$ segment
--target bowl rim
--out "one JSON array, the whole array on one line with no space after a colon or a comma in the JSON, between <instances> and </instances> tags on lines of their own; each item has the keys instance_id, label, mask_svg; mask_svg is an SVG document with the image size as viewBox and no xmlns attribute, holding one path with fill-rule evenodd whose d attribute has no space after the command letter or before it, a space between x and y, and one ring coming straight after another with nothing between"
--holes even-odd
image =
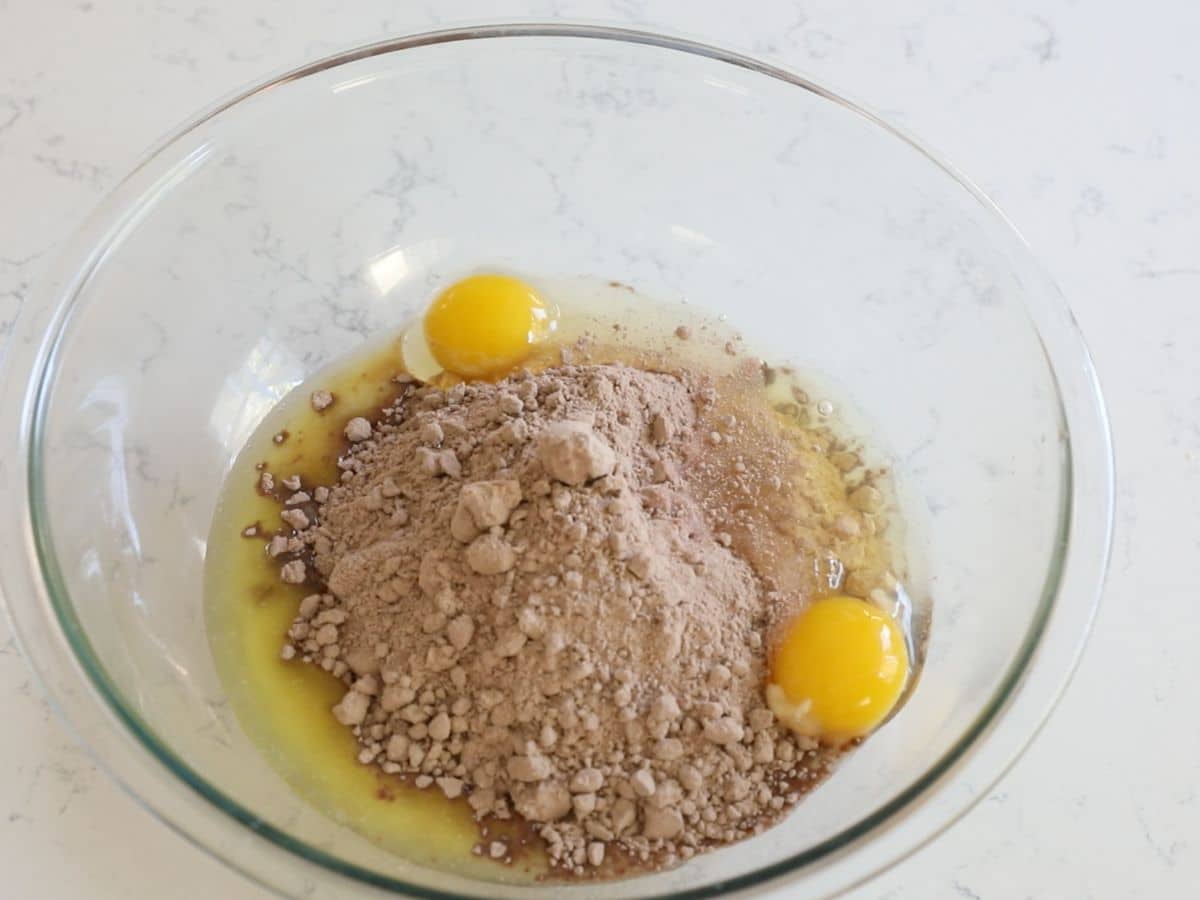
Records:
<instances>
[{"instance_id":1,"label":"bowl rim","mask_svg":"<svg viewBox=\"0 0 1200 900\"><path fill-rule=\"evenodd\" d=\"M27 571L16 577L8 558L2 574L9 622L32 668L69 726L87 719L81 738L101 767L154 815L216 856L266 886L279 889L279 880L262 872L251 852L222 847L214 824L203 839L187 824L190 813L170 799L170 785L143 791L129 760L148 757L166 770L166 782L182 781L205 803L265 841L351 882L433 900L456 900L470 897L382 875L303 842L261 819L199 775L126 704L93 649L73 609L53 543L40 467L46 418L61 340L90 279L136 219L148 196L144 190L124 207L117 201L136 176L192 132L232 107L282 85L368 58L442 44L529 37L616 42L697 56L748 70L802 89L865 119L917 151L959 184L1034 261L1022 237L986 194L928 148L863 107L785 68L706 43L644 30L555 22L463 26L406 35L363 45L297 67L219 101L159 142L110 193L58 258L59 278L48 281L37 297L48 301L30 315L29 381L22 389L14 384L12 355L6 362L4 417L17 423L8 431L17 451L5 458L23 461L23 470L0 472L0 482L18 491L21 501L3 521L8 546L23 546ZM1088 352L1060 292L1036 265L1048 304L1041 325L1034 321L1058 395L1064 452L1056 547L1031 624L998 688L964 734L912 784L858 822L806 850L718 883L645 897L703 898L758 889L813 871L818 862L834 864L907 817L979 753L983 738L1018 711L1023 733L992 754L982 784L860 873L845 871L837 891L862 882L919 849L964 815L1006 771L1036 734L1073 673L1097 609L1111 545L1114 487L1111 438L1103 400ZM119 725L138 747L100 751L97 718ZM1054 628L1058 653L1045 652ZM1046 696L1026 697L1035 681ZM1087 452L1086 466L1075 463L1078 453Z\"/></svg>"}]
</instances>

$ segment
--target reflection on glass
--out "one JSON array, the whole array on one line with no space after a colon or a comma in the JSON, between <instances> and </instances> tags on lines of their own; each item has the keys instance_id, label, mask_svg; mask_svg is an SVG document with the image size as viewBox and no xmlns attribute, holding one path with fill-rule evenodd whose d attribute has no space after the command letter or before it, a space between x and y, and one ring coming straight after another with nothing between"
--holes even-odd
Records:
<instances>
[{"instance_id":1,"label":"reflection on glass","mask_svg":"<svg viewBox=\"0 0 1200 900\"><path fill-rule=\"evenodd\" d=\"M681 225L675 224L669 226L672 234L681 241L692 244L704 246L711 246L715 243L713 239L702 233Z\"/></svg>"},{"instance_id":2,"label":"reflection on glass","mask_svg":"<svg viewBox=\"0 0 1200 900\"><path fill-rule=\"evenodd\" d=\"M284 344L264 335L249 352L243 364L235 369L225 378L210 415L209 428L220 445L230 451L226 460L226 468L231 466L237 451L244 445L255 428L278 401L302 380L305 371L301 362Z\"/></svg>"},{"instance_id":3,"label":"reflection on glass","mask_svg":"<svg viewBox=\"0 0 1200 900\"><path fill-rule=\"evenodd\" d=\"M381 297L385 296L406 280L426 275L449 253L450 241L443 239L432 238L405 245L398 245L379 255L367 264L368 277Z\"/></svg>"}]
</instances>

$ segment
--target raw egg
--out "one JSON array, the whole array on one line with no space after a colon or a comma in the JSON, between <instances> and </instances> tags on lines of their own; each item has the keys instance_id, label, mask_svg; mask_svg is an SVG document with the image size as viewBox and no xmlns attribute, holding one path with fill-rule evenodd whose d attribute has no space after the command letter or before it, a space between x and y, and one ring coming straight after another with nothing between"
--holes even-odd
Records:
<instances>
[{"instance_id":1,"label":"raw egg","mask_svg":"<svg viewBox=\"0 0 1200 900\"><path fill-rule=\"evenodd\" d=\"M529 356L533 349L555 326L553 311L530 285L515 277L497 274L481 274L466 278L448 287L435 299L424 317L424 336L432 357L447 371L466 378L488 378L506 374Z\"/></svg>"},{"instance_id":2,"label":"raw egg","mask_svg":"<svg viewBox=\"0 0 1200 900\"><path fill-rule=\"evenodd\" d=\"M816 599L792 621L772 656L770 678L766 691L768 704L781 723L801 735L817 738L834 745L868 734L886 718L900 698L909 676L910 662L904 634L893 618L868 601L849 596L837 595Z\"/></svg>"}]
</instances>

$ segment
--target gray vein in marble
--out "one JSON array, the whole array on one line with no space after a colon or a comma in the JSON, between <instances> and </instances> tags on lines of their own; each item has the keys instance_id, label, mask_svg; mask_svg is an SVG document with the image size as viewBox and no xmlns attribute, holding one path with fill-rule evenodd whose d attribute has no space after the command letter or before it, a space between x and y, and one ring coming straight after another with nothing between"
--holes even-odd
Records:
<instances>
[{"instance_id":1,"label":"gray vein in marble","mask_svg":"<svg viewBox=\"0 0 1200 900\"><path fill-rule=\"evenodd\" d=\"M1071 219L1076 245L1080 242L1082 231L1082 220L1098 217L1108 206L1103 192L1095 186L1088 185L1080 192L1078 201L1072 211Z\"/></svg>"},{"instance_id":2,"label":"gray vein in marble","mask_svg":"<svg viewBox=\"0 0 1200 900\"><path fill-rule=\"evenodd\" d=\"M187 49L181 49L155 54L154 58L169 66L186 68L188 71L195 72L199 69L200 59L192 54Z\"/></svg>"},{"instance_id":3,"label":"gray vein in marble","mask_svg":"<svg viewBox=\"0 0 1200 900\"><path fill-rule=\"evenodd\" d=\"M0 98L0 134L1 134L13 127L22 115L22 111L16 100L11 97L5 96Z\"/></svg>"},{"instance_id":4,"label":"gray vein in marble","mask_svg":"<svg viewBox=\"0 0 1200 900\"><path fill-rule=\"evenodd\" d=\"M58 177L72 181L85 183L94 188L103 187L110 179L109 173L106 166L89 163L76 159L71 159L39 153L35 153L32 158L39 164Z\"/></svg>"},{"instance_id":5,"label":"gray vein in marble","mask_svg":"<svg viewBox=\"0 0 1200 900\"><path fill-rule=\"evenodd\" d=\"M156 361L166 352L168 345L168 338L166 328L158 320L144 313L141 318L153 336L153 348L147 351L143 351L138 361L139 370L143 375L147 374Z\"/></svg>"},{"instance_id":6,"label":"gray vein in marble","mask_svg":"<svg viewBox=\"0 0 1200 900\"><path fill-rule=\"evenodd\" d=\"M1151 826L1148 822L1142 805L1139 803L1134 806L1136 817L1141 828L1143 836L1147 844L1163 864L1172 868L1176 865L1179 854L1187 848L1188 842L1174 839L1164 842L1155 836Z\"/></svg>"},{"instance_id":7,"label":"gray vein in marble","mask_svg":"<svg viewBox=\"0 0 1200 900\"><path fill-rule=\"evenodd\" d=\"M1041 65L1054 61L1059 58L1060 52L1058 35L1053 25L1046 19L1040 16L1034 16L1033 21L1044 33L1044 38L1031 46L1035 58Z\"/></svg>"},{"instance_id":8,"label":"gray vein in marble","mask_svg":"<svg viewBox=\"0 0 1200 900\"><path fill-rule=\"evenodd\" d=\"M1193 277L1200 276L1200 267L1184 266L1153 268L1139 263L1134 277L1143 280L1153 280L1168 279L1180 277Z\"/></svg>"}]
</instances>

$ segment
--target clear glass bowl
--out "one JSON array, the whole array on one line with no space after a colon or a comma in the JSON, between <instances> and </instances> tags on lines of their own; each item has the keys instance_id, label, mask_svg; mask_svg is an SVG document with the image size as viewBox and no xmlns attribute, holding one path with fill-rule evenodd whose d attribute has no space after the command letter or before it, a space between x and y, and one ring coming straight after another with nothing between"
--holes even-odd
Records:
<instances>
[{"instance_id":1,"label":"clear glass bowl","mask_svg":"<svg viewBox=\"0 0 1200 900\"><path fill-rule=\"evenodd\" d=\"M788 882L791 897L827 896L865 878L929 840L981 797L1035 733L1070 674L1094 613L1110 541L1112 470L1108 425L1091 365L1064 301L1013 229L977 190L926 150L858 107L787 71L709 47L645 33L560 25L453 30L387 41L316 62L232 98L197 117L146 158L62 251L5 363L2 576L15 631L48 692L103 766L160 819L244 873L288 896L700 897ZM211 661L200 607L205 541L220 483L249 432L275 401L321 365L412 316L438 284L482 264L547 275L598 275L728 316L760 351L828 374L875 425L912 500L936 611L923 681L908 705L777 829L666 872L603 885L504 887L436 871L387 853L307 807L273 772L233 719Z\"/></svg>"}]
</instances>

